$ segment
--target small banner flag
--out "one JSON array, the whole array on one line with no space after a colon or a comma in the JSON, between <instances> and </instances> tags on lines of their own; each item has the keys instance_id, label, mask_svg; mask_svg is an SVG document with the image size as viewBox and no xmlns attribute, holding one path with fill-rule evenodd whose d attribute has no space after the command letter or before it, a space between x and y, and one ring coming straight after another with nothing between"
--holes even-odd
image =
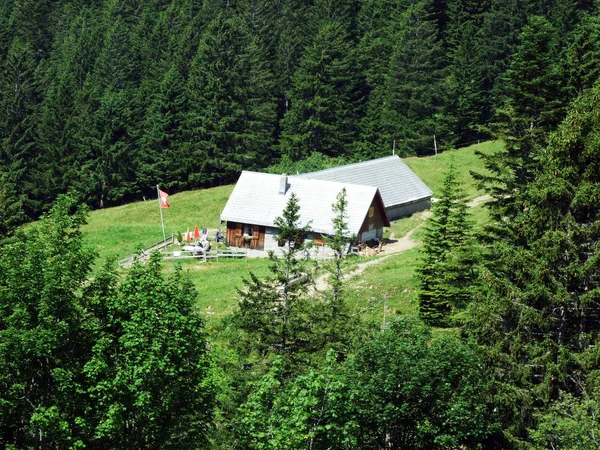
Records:
<instances>
[{"instance_id":1,"label":"small banner flag","mask_svg":"<svg viewBox=\"0 0 600 450\"><path fill-rule=\"evenodd\" d=\"M194 230L194 237L195 239L199 239L200 238L200 234L198 226L196 224L196 226Z\"/></svg>"},{"instance_id":2,"label":"small banner flag","mask_svg":"<svg viewBox=\"0 0 600 450\"><path fill-rule=\"evenodd\" d=\"M170 206L168 202L168 194L161 190L159 190L160 202L161 208L169 208Z\"/></svg>"}]
</instances>

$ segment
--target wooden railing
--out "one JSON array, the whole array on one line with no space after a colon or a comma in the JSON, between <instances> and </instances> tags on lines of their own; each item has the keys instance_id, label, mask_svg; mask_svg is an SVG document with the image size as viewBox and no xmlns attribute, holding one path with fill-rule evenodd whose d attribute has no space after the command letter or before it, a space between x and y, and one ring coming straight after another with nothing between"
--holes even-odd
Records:
<instances>
[{"instance_id":1,"label":"wooden railing","mask_svg":"<svg viewBox=\"0 0 600 450\"><path fill-rule=\"evenodd\" d=\"M175 251L161 252L163 259L187 259L191 258L202 259L205 261L208 259L215 259L233 257L247 257L247 252L238 250L224 250L220 249L218 250L205 252L197 251L183 251L185 250Z\"/></svg>"},{"instance_id":2,"label":"wooden railing","mask_svg":"<svg viewBox=\"0 0 600 450\"><path fill-rule=\"evenodd\" d=\"M140 252L119 260L118 263L120 267L128 267L132 265L137 258L142 259L147 259L151 253L155 250L160 250L165 248L175 243L175 238L173 233L169 238L160 241L144 249L140 250Z\"/></svg>"}]
</instances>

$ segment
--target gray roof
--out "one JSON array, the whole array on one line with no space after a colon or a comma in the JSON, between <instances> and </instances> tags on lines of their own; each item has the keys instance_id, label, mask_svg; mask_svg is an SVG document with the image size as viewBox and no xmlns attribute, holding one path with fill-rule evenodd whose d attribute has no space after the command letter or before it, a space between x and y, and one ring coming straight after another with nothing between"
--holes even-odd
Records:
<instances>
[{"instance_id":1,"label":"gray roof","mask_svg":"<svg viewBox=\"0 0 600 450\"><path fill-rule=\"evenodd\" d=\"M356 163L320 171L297 175L294 177L315 179L332 181L378 187L386 208L414 202L432 196L432 192L414 172L396 155L373 160Z\"/></svg>"},{"instance_id":2,"label":"gray roof","mask_svg":"<svg viewBox=\"0 0 600 450\"><path fill-rule=\"evenodd\" d=\"M346 188L348 207L348 225L351 234L358 234L374 198L379 195L377 187L320 180L305 179L297 177L287 177L287 189L284 195L279 193L282 175L243 171L221 215L221 220L245 223L266 226L274 226L274 220L281 215L292 193L295 193L299 200L301 219L301 225L305 225L309 222L312 230L319 233L333 234L332 220L335 215L332 208L338 194L344 187Z\"/></svg>"}]
</instances>

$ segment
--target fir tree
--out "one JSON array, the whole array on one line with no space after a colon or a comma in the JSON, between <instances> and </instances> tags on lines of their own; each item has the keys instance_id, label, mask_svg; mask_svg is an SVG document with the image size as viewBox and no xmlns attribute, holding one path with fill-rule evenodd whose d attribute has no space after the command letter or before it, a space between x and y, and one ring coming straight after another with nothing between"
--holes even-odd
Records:
<instances>
[{"instance_id":1,"label":"fir tree","mask_svg":"<svg viewBox=\"0 0 600 450\"><path fill-rule=\"evenodd\" d=\"M379 139L379 145L388 148L395 140L400 154L408 155L433 153L433 142L435 134L439 142L451 142L452 138L448 126L450 119L450 111L446 110L448 99L445 87L447 76L447 67L436 24L431 18L428 1L422 1L410 6L402 15L402 24L395 37L395 45L386 79L386 101L382 109Z\"/></svg>"},{"instance_id":2,"label":"fir tree","mask_svg":"<svg viewBox=\"0 0 600 450\"><path fill-rule=\"evenodd\" d=\"M433 215L427 222L423 243L424 256L419 271L419 313L422 320L431 325L444 327L453 325L452 315L467 306L471 299L473 285L478 274L475 268L477 259L472 240L466 202L458 183L456 168L452 162L445 176L440 199L433 204L432 209Z\"/></svg>"},{"instance_id":3,"label":"fir tree","mask_svg":"<svg viewBox=\"0 0 600 450\"><path fill-rule=\"evenodd\" d=\"M600 196L598 144L600 92L597 87L588 91L572 105L570 113L550 140L548 148L540 156L545 170L528 184L523 211L513 218L503 220L503 226L518 230L518 239L508 241L497 239L490 248L491 254L484 273L485 287L473 303L468 328L484 350L496 382L496 399L503 418L503 428L517 440L526 439L526 430L534 426L536 413L563 392L578 395L585 389L595 386L593 379L598 368L596 360L587 359L596 351L594 343L600 333L597 317L600 313L598 249L599 225L598 203ZM520 398L519 408L515 408L514 397Z\"/></svg>"},{"instance_id":4,"label":"fir tree","mask_svg":"<svg viewBox=\"0 0 600 450\"><path fill-rule=\"evenodd\" d=\"M281 145L282 153L294 160L306 158L314 151L330 156L335 156L350 153L357 136L357 122L360 118L360 98L357 90L358 76L354 62L354 52L343 27L338 22L324 24L313 42L306 50L294 77L291 98L291 106L281 123L282 128Z\"/></svg>"}]
</instances>

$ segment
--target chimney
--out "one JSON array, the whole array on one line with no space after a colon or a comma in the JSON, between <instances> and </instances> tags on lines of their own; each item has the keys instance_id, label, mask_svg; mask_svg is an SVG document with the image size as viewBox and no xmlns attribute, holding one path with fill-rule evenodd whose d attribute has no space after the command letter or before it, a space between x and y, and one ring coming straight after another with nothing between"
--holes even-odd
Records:
<instances>
[{"instance_id":1,"label":"chimney","mask_svg":"<svg viewBox=\"0 0 600 450\"><path fill-rule=\"evenodd\" d=\"M281 195L285 195L286 192L288 187L287 179L287 175L286 174L282 174L280 178L279 193Z\"/></svg>"}]
</instances>

